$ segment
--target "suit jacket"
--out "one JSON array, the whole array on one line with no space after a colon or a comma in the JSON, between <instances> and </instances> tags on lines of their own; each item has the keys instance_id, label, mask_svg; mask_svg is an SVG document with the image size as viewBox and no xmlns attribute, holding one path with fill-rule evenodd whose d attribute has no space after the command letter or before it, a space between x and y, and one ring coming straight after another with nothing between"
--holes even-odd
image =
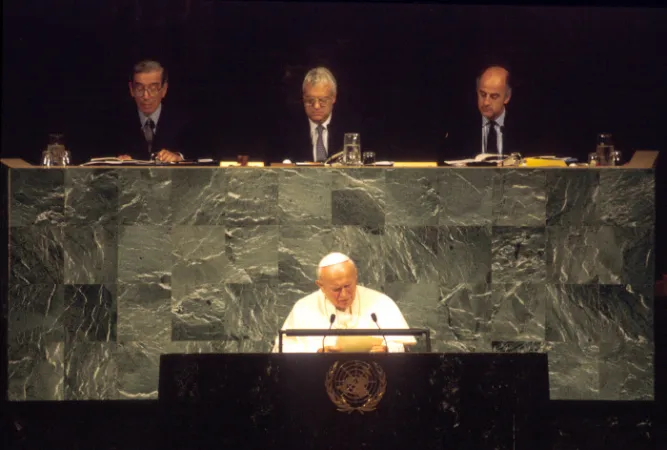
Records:
<instances>
[{"instance_id":1,"label":"suit jacket","mask_svg":"<svg viewBox=\"0 0 667 450\"><path fill-rule=\"evenodd\" d=\"M288 158L293 162L313 161L313 144L310 129L310 123L302 110L300 115L291 116L290 120L280 124L275 137L267 146L266 162L278 162ZM358 119L347 116L343 111L334 110L332 118L328 126L328 133L326 146L329 157L343 149L344 134L350 132L357 132L361 134L362 152L365 145L366 139Z\"/></svg>"},{"instance_id":2,"label":"suit jacket","mask_svg":"<svg viewBox=\"0 0 667 450\"><path fill-rule=\"evenodd\" d=\"M478 113L475 118L471 118L464 125L453 121L454 125L450 126L440 144L439 161L469 158L481 153L482 149L482 116ZM503 154L508 155L511 153L518 152L522 154L531 150L527 144L526 135L526 131L521 121L516 118L512 111L508 111L505 116L503 128Z\"/></svg>"},{"instance_id":3,"label":"suit jacket","mask_svg":"<svg viewBox=\"0 0 667 450\"><path fill-rule=\"evenodd\" d=\"M158 153L162 148L174 152L180 152L187 158L192 158L198 150L194 139L189 115L169 105L163 104L152 145L153 152ZM111 151L116 155L127 154L136 159L149 159L148 145L145 139L138 114L135 107L125 113L122 118L112 121L110 133L106 135L111 136L114 147Z\"/></svg>"}]
</instances>

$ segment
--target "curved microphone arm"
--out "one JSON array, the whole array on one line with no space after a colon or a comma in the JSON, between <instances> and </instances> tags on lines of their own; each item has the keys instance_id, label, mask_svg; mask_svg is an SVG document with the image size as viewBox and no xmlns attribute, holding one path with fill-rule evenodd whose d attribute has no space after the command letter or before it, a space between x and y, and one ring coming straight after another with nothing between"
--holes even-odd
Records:
<instances>
[{"instance_id":1,"label":"curved microphone arm","mask_svg":"<svg viewBox=\"0 0 667 450\"><path fill-rule=\"evenodd\" d=\"M330 164L332 161L336 161L341 158L344 154L344 150L334 154L325 160L324 162L325 166L326 164Z\"/></svg>"}]
</instances>

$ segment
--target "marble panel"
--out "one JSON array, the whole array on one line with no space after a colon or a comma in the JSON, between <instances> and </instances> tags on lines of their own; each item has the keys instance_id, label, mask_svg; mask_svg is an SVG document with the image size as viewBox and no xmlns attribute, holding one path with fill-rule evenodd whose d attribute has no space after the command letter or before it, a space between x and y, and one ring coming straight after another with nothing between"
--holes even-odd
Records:
<instances>
[{"instance_id":1,"label":"marble panel","mask_svg":"<svg viewBox=\"0 0 667 450\"><path fill-rule=\"evenodd\" d=\"M492 173L489 169L475 168L461 170L444 170L439 172L439 186L440 212L438 218L438 225L459 226L485 226L491 224L493 217L492 212L493 182Z\"/></svg>"},{"instance_id":2,"label":"marble panel","mask_svg":"<svg viewBox=\"0 0 667 450\"><path fill-rule=\"evenodd\" d=\"M117 400L121 399L119 392L119 378L118 368L114 356L117 346L116 342L98 342L78 340L72 340L65 343L64 362L65 367L64 376L64 400Z\"/></svg>"},{"instance_id":3,"label":"marble panel","mask_svg":"<svg viewBox=\"0 0 667 450\"><path fill-rule=\"evenodd\" d=\"M10 200L9 204L10 210L9 221L10 227L21 227L35 225L62 225L65 221L64 211L65 205L65 171L46 169L23 169L19 170L11 170L9 178Z\"/></svg>"},{"instance_id":4,"label":"marble panel","mask_svg":"<svg viewBox=\"0 0 667 450\"><path fill-rule=\"evenodd\" d=\"M117 326L117 337L119 342L136 341L167 342L171 339L171 319L172 315L171 298L171 290L169 286L156 283L151 284L137 283L119 283L117 287L117 309L118 313Z\"/></svg>"},{"instance_id":5,"label":"marble panel","mask_svg":"<svg viewBox=\"0 0 667 450\"><path fill-rule=\"evenodd\" d=\"M546 225L551 226L572 226L595 225L599 222L597 206L599 199L599 181L600 171L582 171L567 169L555 169L546 171Z\"/></svg>"},{"instance_id":6,"label":"marble panel","mask_svg":"<svg viewBox=\"0 0 667 450\"><path fill-rule=\"evenodd\" d=\"M546 237L544 228L532 227L519 228L511 227L493 227L491 248L492 252L492 283L504 283L527 282L535 283L544 282L546 278Z\"/></svg>"},{"instance_id":7,"label":"marble panel","mask_svg":"<svg viewBox=\"0 0 667 450\"><path fill-rule=\"evenodd\" d=\"M55 226L29 226L27 227L11 227L9 233L9 258L10 270L9 283L14 284L62 284L64 280L63 228Z\"/></svg>"},{"instance_id":8,"label":"marble panel","mask_svg":"<svg viewBox=\"0 0 667 450\"><path fill-rule=\"evenodd\" d=\"M280 225L279 233L278 276L281 283L311 283L316 279L317 267L322 257L333 250L333 236L331 226L307 225Z\"/></svg>"},{"instance_id":9,"label":"marble panel","mask_svg":"<svg viewBox=\"0 0 667 450\"><path fill-rule=\"evenodd\" d=\"M101 226L117 224L119 205L118 184L118 171L108 169L88 169L80 168L76 170L65 171L65 219L67 224L72 225Z\"/></svg>"},{"instance_id":10,"label":"marble panel","mask_svg":"<svg viewBox=\"0 0 667 450\"><path fill-rule=\"evenodd\" d=\"M117 221L118 225L143 225L166 226L170 225L172 221L172 170L163 168L134 168L130 170L118 170L118 210ZM182 173L187 171L178 171Z\"/></svg>"},{"instance_id":11,"label":"marble panel","mask_svg":"<svg viewBox=\"0 0 667 450\"><path fill-rule=\"evenodd\" d=\"M655 350L652 342L629 340L610 343L604 343L600 345L599 371L600 381L600 400L610 400L631 401L640 400L649 401L654 400L655 388L655 366L654 362Z\"/></svg>"},{"instance_id":12,"label":"marble panel","mask_svg":"<svg viewBox=\"0 0 667 450\"><path fill-rule=\"evenodd\" d=\"M549 387L551 400L598 400L600 396L600 373L598 367L600 349L598 345L589 344L579 345L575 343L563 342L551 342L547 348L549 372Z\"/></svg>"},{"instance_id":13,"label":"marble panel","mask_svg":"<svg viewBox=\"0 0 667 450\"><path fill-rule=\"evenodd\" d=\"M438 218L440 214L440 208L438 172L427 169L388 169L385 174L386 194L385 224L390 225L415 226L438 225Z\"/></svg>"},{"instance_id":14,"label":"marble panel","mask_svg":"<svg viewBox=\"0 0 667 450\"><path fill-rule=\"evenodd\" d=\"M438 228L438 263L437 268L440 274L440 282L444 285L457 285L461 283L473 284L478 283L489 283L492 276L492 254L493 244L491 227L472 226L462 227L443 227Z\"/></svg>"},{"instance_id":15,"label":"marble panel","mask_svg":"<svg viewBox=\"0 0 667 450\"><path fill-rule=\"evenodd\" d=\"M230 171L221 169L214 170L202 168L183 170L173 170L171 175L172 179L170 197L173 225L225 225L228 212L227 202L229 189Z\"/></svg>"},{"instance_id":16,"label":"marble panel","mask_svg":"<svg viewBox=\"0 0 667 450\"><path fill-rule=\"evenodd\" d=\"M133 283L157 283L170 284L174 262L171 229L167 227L147 225L137 225L135 226L119 226L118 231L118 282Z\"/></svg>"},{"instance_id":17,"label":"marble panel","mask_svg":"<svg viewBox=\"0 0 667 450\"><path fill-rule=\"evenodd\" d=\"M385 281L390 282L421 283L438 284L440 280L439 271L445 267L444 257L440 255L439 236L439 228L434 226L416 227L386 226L384 232L384 250L385 258L384 269Z\"/></svg>"},{"instance_id":18,"label":"marble panel","mask_svg":"<svg viewBox=\"0 0 667 450\"><path fill-rule=\"evenodd\" d=\"M542 284L522 283L514 284L492 284L492 318L490 335L494 341L525 342L529 343L533 342L542 343L545 339L545 321L547 297L546 286Z\"/></svg>"},{"instance_id":19,"label":"marble panel","mask_svg":"<svg viewBox=\"0 0 667 450\"><path fill-rule=\"evenodd\" d=\"M332 182L332 174L327 170L319 170L311 168L294 168L280 171L278 175L278 198L279 220L281 225L290 226L306 226L310 225L319 226L326 226L332 224L332 196L331 192Z\"/></svg>"},{"instance_id":20,"label":"marble panel","mask_svg":"<svg viewBox=\"0 0 667 450\"><path fill-rule=\"evenodd\" d=\"M8 364L7 369L8 390L7 397L9 401L61 401L65 399L64 378L65 368L64 341L41 342L37 339L24 339L15 337L9 344L7 351Z\"/></svg>"},{"instance_id":21,"label":"marble panel","mask_svg":"<svg viewBox=\"0 0 667 450\"><path fill-rule=\"evenodd\" d=\"M65 285L63 295L65 308L63 319L66 335L66 342L78 341L116 342L117 324L116 285Z\"/></svg>"},{"instance_id":22,"label":"marble panel","mask_svg":"<svg viewBox=\"0 0 667 450\"><path fill-rule=\"evenodd\" d=\"M498 169L494 171L492 203L493 224L497 226L545 226L546 220L546 174L544 170L534 169Z\"/></svg>"},{"instance_id":23,"label":"marble panel","mask_svg":"<svg viewBox=\"0 0 667 450\"><path fill-rule=\"evenodd\" d=\"M653 170L610 170L600 170L600 186L597 206L601 223L607 225L625 227L641 227L652 226L655 222L655 179Z\"/></svg>"},{"instance_id":24,"label":"marble panel","mask_svg":"<svg viewBox=\"0 0 667 450\"><path fill-rule=\"evenodd\" d=\"M118 228L114 226L80 226L64 226L64 284L92 284L115 283L118 275L117 270Z\"/></svg>"}]
</instances>

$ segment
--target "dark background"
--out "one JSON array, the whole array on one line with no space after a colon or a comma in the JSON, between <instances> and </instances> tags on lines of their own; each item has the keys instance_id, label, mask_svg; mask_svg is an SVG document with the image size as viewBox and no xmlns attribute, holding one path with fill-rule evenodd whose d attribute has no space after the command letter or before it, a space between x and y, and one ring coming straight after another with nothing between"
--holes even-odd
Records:
<instances>
[{"instance_id":1,"label":"dark background","mask_svg":"<svg viewBox=\"0 0 667 450\"><path fill-rule=\"evenodd\" d=\"M400 4L219 2L199 0L109 1L61 0L12 0L3 2L3 79L2 154L37 161L50 132L62 132L76 160L82 162L103 150L106 139L102 127L111 115L135 114L126 84L134 62L147 57L163 61L170 73L170 88L164 104L189 110L201 125L205 154L221 158L268 153L273 162L284 158L265 148L268 135L287 125L283 119L301 111L300 86L306 71L319 63L330 67L339 81L338 107L363 118L364 133L381 158L433 158L449 128L481 120L476 110L475 77L489 63L508 64L514 79L514 94L509 109L534 139L529 147L533 152L585 157L594 147L596 132L609 131L622 150L661 147L660 107L664 108L667 65L663 43L667 41L667 13L657 8L583 8L544 6L458 6L438 4Z\"/></svg>"}]
</instances>

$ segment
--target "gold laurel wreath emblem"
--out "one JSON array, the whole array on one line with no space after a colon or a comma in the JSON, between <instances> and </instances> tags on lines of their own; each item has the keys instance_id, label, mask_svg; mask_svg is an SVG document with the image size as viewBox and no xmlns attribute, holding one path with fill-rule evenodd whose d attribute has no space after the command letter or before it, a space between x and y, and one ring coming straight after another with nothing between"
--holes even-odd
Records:
<instances>
[{"instance_id":1,"label":"gold laurel wreath emblem","mask_svg":"<svg viewBox=\"0 0 667 450\"><path fill-rule=\"evenodd\" d=\"M358 360L350 360L342 363L338 361L333 364L326 374L325 387L329 397L336 407L338 411L350 413L357 410L361 413L374 411L386 392L387 381L385 373L381 366L375 362L370 363Z\"/></svg>"}]
</instances>

